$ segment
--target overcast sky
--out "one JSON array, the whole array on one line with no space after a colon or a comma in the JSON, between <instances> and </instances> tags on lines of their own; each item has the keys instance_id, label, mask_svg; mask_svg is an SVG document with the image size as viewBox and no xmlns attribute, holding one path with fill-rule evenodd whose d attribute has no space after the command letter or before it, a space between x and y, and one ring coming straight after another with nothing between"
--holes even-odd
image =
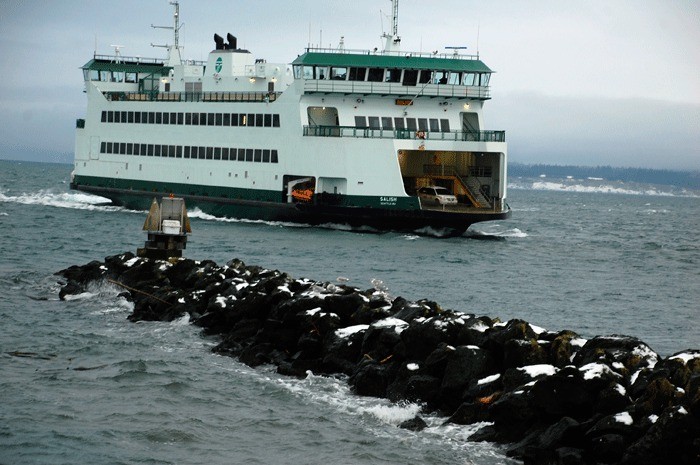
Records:
<instances>
[{"instance_id":1,"label":"overcast sky","mask_svg":"<svg viewBox=\"0 0 700 465\"><path fill-rule=\"evenodd\" d=\"M486 129L505 130L512 162L624 166L700 170L700 0L516 0L506 1L444 0L436 1L400 0L399 31L404 51L444 51L445 46L468 46L468 52L479 53L486 64L497 72L491 79L492 99L485 104ZM111 44L123 45L122 55L162 58L164 51L149 44L171 42L170 32L149 27L172 24L172 8L166 0L122 0L109 2L89 0L0 0L0 131L0 159L72 161L75 119L83 116L86 104L80 67L91 59L96 43L98 53L112 53ZM343 35L347 48L368 49L381 46L380 33L391 24L387 16L391 8L390 0L272 0L238 1L180 0L184 57L204 60L213 46L212 33L232 33L239 38L239 45L272 62L290 62L309 43L336 46Z\"/></svg>"}]
</instances>

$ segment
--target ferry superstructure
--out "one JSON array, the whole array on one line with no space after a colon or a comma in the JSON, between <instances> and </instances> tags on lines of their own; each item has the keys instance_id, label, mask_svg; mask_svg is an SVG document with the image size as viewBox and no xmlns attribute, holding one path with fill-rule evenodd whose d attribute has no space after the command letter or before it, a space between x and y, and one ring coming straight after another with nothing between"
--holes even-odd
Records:
<instances>
[{"instance_id":1,"label":"ferry superstructure","mask_svg":"<svg viewBox=\"0 0 700 465\"><path fill-rule=\"evenodd\" d=\"M483 105L491 96L489 82L492 72L476 55L461 55L458 49L447 53L401 52L397 30L398 0L393 0L394 23L383 50L348 50L342 45L335 49L309 47L291 63L269 63L238 47L236 37L214 35L215 46L206 62L182 61L178 41L179 4L175 1L175 40L165 60L124 57L117 50L114 56L96 55L82 67L88 103L85 118L77 119L75 159L71 188L106 197L116 204L146 210L155 196L173 194L215 216L322 224L338 224L413 231L428 227L464 232L472 223L507 218L511 212L506 202L507 152L504 131L483 130ZM456 195L458 203L445 205L418 195L419 188L441 185Z\"/></svg>"}]
</instances>

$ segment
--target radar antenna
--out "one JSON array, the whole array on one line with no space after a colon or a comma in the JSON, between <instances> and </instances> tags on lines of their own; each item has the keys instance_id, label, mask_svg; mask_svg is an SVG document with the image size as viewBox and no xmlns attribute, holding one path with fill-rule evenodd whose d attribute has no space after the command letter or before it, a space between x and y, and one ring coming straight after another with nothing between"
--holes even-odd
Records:
<instances>
[{"instance_id":1,"label":"radar antenna","mask_svg":"<svg viewBox=\"0 0 700 465\"><path fill-rule=\"evenodd\" d=\"M454 50L454 57L458 57L459 55L459 51L461 50L465 50L468 48L465 46L446 46L445 49L452 50Z\"/></svg>"},{"instance_id":2,"label":"radar antenna","mask_svg":"<svg viewBox=\"0 0 700 465\"><path fill-rule=\"evenodd\" d=\"M382 38L386 39L385 51L398 51L399 49L401 39L398 35L398 10L399 0L391 0L392 4L392 30L391 34L387 33L382 34Z\"/></svg>"},{"instance_id":3,"label":"radar antenna","mask_svg":"<svg viewBox=\"0 0 700 465\"><path fill-rule=\"evenodd\" d=\"M120 63L121 61L121 56L120 49L125 47L122 45L111 44L110 47L113 47L115 50L115 61L116 63Z\"/></svg>"},{"instance_id":4,"label":"radar antenna","mask_svg":"<svg viewBox=\"0 0 700 465\"><path fill-rule=\"evenodd\" d=\"M174 40L174 45L164 44L155 44L151 43L152 47L168 48L170 52L169 62L176 62L173 64L180 64L180 56L179 52L181 48L179 45L179 32L184 23L180 25L179 18L179 1L175 0L168 3L174 6L174 26L158 26L151 24L151 27L155 29L166 29L173 30Z\"/></svg>"}]
</instances>

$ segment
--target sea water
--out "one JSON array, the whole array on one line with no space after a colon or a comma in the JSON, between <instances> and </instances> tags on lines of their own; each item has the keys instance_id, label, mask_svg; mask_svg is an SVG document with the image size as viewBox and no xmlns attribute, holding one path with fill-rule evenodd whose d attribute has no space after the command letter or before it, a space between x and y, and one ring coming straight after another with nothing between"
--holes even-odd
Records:
<instances>
[{"instance_id":1,"label":"sea water","mask_svg":"<svg viewBox=\"0 0 700 465\"><path fill-rule=\"evenodd\" d=\"M186 318L170 323L126 321L131 308L114 286L102 283L64 302L58 300L57 270L138 248L146 241L141 229L146 213L102 205L103 199L69 190L70 165L0 162L0 353L0 464L184 464L327 464L507 464L503 446L466 441L479 426L443 425L445 418L422 414L420 404L392 404L386 400L355 396L343 378L312 376L300 380L278 375L272 367L251 368L210 351L218 339L204 336ZM510 220L475 225L463 238L441 238L442 231L422 231L416 234L347 231L342 224L323 228L212 217L192 210L192 232L184 256L224 263L232 258L314 280L346 282L360 288L381 287L393 296L437 301L442 307L502 319L520 318L550 330L571 329L587 339L596 335L625 334L639 337L663 356L700 345L699 307L700 297L700 197L609 182L518 180L508 198L514 214ZM397 425L420 413L430 426L419 433L402 430Z\"/></svg>"}]
</instances>

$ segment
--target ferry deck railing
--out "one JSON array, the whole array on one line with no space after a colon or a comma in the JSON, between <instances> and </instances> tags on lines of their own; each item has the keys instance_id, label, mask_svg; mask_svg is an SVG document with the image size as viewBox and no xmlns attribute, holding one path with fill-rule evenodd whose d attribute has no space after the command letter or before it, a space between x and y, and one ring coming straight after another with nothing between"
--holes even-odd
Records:
<instances>
[{"instance_id":1,"label":"ferry deck railing","mask_svg":"<svg viewBox=\"0 0 700 465\"><path fill-rule=\"evenodd\" d=\"M430 140L487 142L505 142L505 131L452 131L448 132L428 131L419 131L408 129L392 129L360 128L352 126L303 126L303 136L326 137L342 137L365 138L396 139L407 139Z\"/></svg>"},{"instance_id":2,"label":"ferry deck railing","mask_svg":"<svg viewBox=\"0 0 700 465\"><path fill-rule=\"evenodd\" d=\"M138 101L161 102L264 102L274 102L281 94L281 92L147 92L135 92L105 91L104 93L106 100L117 101Z\"/></svg>"},{"instance_id":3,"label":"ferry deck railing","mask_svg":"<svg viewBox=\"0 0 700 465\"><path fill-rule=\"evenodd\" d=\"M413 86L407 86L400 83L356 81L334 80L309 79L304 81L304 93L337 93L371 95L370 94L405 96L414 97L419 95L433 97L456 98L472 98L485 100L491 98L489 86L471 86L444 84L433 84L429 83Z\"/></svg>"}]
</instances>

